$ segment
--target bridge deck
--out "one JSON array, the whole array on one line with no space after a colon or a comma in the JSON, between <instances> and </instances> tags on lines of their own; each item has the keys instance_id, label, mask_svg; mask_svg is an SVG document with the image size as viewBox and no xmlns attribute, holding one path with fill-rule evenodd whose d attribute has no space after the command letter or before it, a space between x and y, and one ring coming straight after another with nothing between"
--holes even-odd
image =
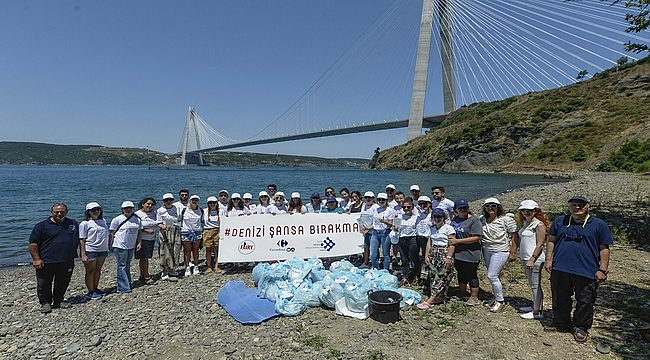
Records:
<instances>
[{"instance_id":1,"label":"bridge deck","mask_svg":"<svg viewBox=\"0 0 650 360\"><path fill-rule=\"evenodd\" d=\"M244 141L236 143L203 149L198 150L188 151L187 154L193 154L210 152L214 151L238 148L249 146L298 140L347 134L390 129L404 127L408 127L408 119L403 120L387 121L380 123L366 124L357 126L332 129L293 135L248 141ZM438 126L444 121L447 115L436 115L427 117L423 119L423 128L429 128ZM173 155L180 155L180 152Z\"/></svg>"}]
</instances>

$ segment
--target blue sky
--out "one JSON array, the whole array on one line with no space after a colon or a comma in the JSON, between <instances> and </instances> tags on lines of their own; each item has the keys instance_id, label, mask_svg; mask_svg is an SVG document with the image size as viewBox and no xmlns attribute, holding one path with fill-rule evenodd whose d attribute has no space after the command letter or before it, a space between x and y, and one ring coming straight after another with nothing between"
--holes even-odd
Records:
<instances>
[{"instance_id":1,"label":"blue sky","mask_svg":"<svg viewBox=\"0 0 650 360\"><path fill-rule=\"evenodd\" d=\"M278 118L308 90L394 1L390 0L268 1L26 1L0 1L0 140L147 148L170 153L178 151L189 105L194 107L201 117L219 132L233 139L248 139ZM334 157L371 157L376 146L387 148L404 143L406 128L378 132L290 142L242 149L248 151ZM516 11L513 4L545 4L540 0L512 3L500 0L476 0L462 4L458 18L484 10L496 16ZM389 95L400 99L398 118L406 111L412 76L394 75L403 79L399 93ZM396 22L396 26L409 25L404 32L415 43L419 17L408 17ZM441 101L430 89L425 115L438 114ZM579 64L572 58L561 83L569 83L579 69L592 69ZM465 24L465 36L489 25L469 18ZM474 45L469 37L462 42L468 53L482 51L484 38ZM409 55L388 65L398 74L397 67L411 68ZM375 93L378 87L356 89L355 85L345 85L350 92ZM375 49L378 59L409 50L393 51ZM608 55L601 68L608 68L621 55L614 53ZM459 62L474 64L479 58L459 57ZM550 7L550 20L565 10ZM398 30L391 30L386 36L394 35L393 41L400 42ZM604 32L600 29L584 36L600 41L594 34ZM521 17L522 26L530 26L532 20ZM513 26L511 20L503 18L503 26ZM501 73L520 72L503 67ZM565 24L553 25L562 28L573 21L567 18ZM547 24L540 24L537 31L550 28ZM371 108L382 106L366 100ZM598 6L600 1L582 2ZM491 39L496 43L513 39ZM435 83L435 74L430 75L430 83ZM506 31L490 29L491 33L502 33ZM537 49L539 38L531 42ZM530 14L540 12L531 6ZM531 89L514 89L521 93ZM468 96L467 103L477 100ZM488 78L483 85L490 87Z\"/></svg>"},{"instance_id":2,"label":"blue sky","mask_svg":"<svg viewBox=\"0 0 650 360\"><path fill-rule=\"evenodd\" d=\"M135 147L171 152L177 151L189 106L193 106L204 119L220 132L235 139L247 138L270 123L299 98L384 10L390 1L239 1L0 1L0 116L0 140ZM349 146L333 145L330 139L254 148L250 150L329 156L371 156L374 148L351 150ZM338 143L350 141L349 136L335 138Z\"/></svg>"}]
</instances>

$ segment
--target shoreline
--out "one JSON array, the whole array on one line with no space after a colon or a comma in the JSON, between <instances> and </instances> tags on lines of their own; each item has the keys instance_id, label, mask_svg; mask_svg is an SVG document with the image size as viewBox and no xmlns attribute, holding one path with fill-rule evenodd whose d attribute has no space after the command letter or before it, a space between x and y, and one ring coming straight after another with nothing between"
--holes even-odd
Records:
<instances>
[{"instance_id":1,"label":"shoreline","mask_svg":"<svg viewBox=\"0 0 650 360\"><path fill-rule=\"evenodd\" d=\"M103 268L99 288L110 292L100 300L85 300L84 266L77 261L65 299L73 304L72 308L56 310L49 314L40 314L36 292L36 283L31 265L0 270L3 290L0 294L0 356L18 359L38 358L45 359L149 358L284 359L302 358L319 359L416 359L448 357L451 353L460 358L564 358L568 354L581 359L600 359L648 352L650 345L642 341L635 328L648 325L647 302L650 297L650 275L646 272L650 259L650 247L643 251L615 242L610 265L611 277L599 289L594 325L587 344L577 344L569 334L543 332L541 326L552 322L550 287L547 275L543 279L545 319L541 321L521 320L517 308L530 304L530 291L519 260L508 264L501 277L508 306L502 313L492 313L482 306L466 307L454 281L448 303L425 312L409 305L400 310L401 320L393 324L382 324L372 319L360 320L336 315L333 310L322 307L310 308L302 315L295 317L280 316L257 325L240 325L215 302L216 293L229 281L241 280L249 287L254 287L250 268L219 274L202 274L181 278L178 282L158 281L157 285L136 287L128 294L114 294L116 283L114 255L108 258ZM523 188L495 195L508 210L515 209L523 198L535 198L547 213L565 210L567 199L580 189L594 203L596 211L615 210L614 215L622 214L616 209L628 207L635 202L648 202L650 179L631 174L599 174L580 177L568 182ZM479 266L480 300L487 300L491 295L484 267ZM594 350L598 340L612 345L612 355L601 355ZM157 278L160 272L156 253L148 269ZM138 278L138 262L132 261L131 272L134 280ZM483 203L481 199L470 202L470 207L476 211ZM647 211L635 207L636 216L648 216ZM203 251L200 267L205 268Z\"/></svg>"}]
</instances>

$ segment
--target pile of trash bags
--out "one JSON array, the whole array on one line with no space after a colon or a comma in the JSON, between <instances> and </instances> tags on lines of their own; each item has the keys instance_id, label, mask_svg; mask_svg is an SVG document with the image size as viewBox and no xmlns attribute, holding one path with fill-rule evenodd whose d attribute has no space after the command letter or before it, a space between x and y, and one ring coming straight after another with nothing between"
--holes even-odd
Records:
<instances>
[{"instance_id":1,"label":"pile of trash bags","mask_svg":"<svg viewBox=\"0 0 650 360\"><path fill-rule=\"evenodd\" d=\"M254 282L258 289L258 297L268 299L274 302L276 311L281 314L289 316L296 316L301 314L309 307L317 307L323 305L333 309L337 301L344 297L347 308L353 312L363 313L368 302L368 292L382 290L392 290L400 293L403 298L401 306L417 304L422 300L420 294L409 289L398 288L398 279L386 270L366 269L359 269L347 260L334 261L330 266L330 270L326 270L321 260L315 257L305 260L295 257L288 260L271 264L265 263L260 263L253 268L252 275Z\"/></svg>"}]
</instances>

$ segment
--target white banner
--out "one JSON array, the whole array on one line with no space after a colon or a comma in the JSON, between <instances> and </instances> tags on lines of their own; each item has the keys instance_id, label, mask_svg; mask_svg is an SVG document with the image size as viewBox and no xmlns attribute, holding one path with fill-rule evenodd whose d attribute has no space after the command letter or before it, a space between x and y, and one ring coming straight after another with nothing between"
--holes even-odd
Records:
<instances>
[{"instance_id":1,"label":"white banner","mask_svg":"<svg viewBox=\"0 0 650 360\"><path fill-rule=\"evenodd\" d=\"M256 215L232 217L221 217L218 262L248 262L278 260L283 260L296 256L303 258L315 256L322 258L342 256L361 253L363 249L363 236L359 231L358 214L323 214L310 213L306 214Z\"/></svg>"}]
</instances>

